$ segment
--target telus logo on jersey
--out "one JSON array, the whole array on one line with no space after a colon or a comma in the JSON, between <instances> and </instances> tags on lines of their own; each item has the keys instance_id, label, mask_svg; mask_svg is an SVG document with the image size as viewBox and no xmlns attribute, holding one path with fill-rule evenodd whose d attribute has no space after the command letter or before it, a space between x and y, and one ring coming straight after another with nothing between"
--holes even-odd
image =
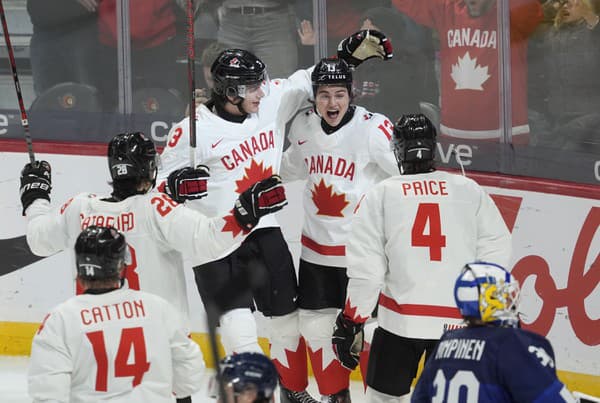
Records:
<instances>
[{"instance_id":1,"label":"telus logo on jersey","mask_svg":"<svg viewBox=\"0 0 600 403\"><path fill-rule=\"evenodd\" d=\"M352 181L354 179L355 169L355 163L352 161L349 162L343 158L328 156L319 155L315 156L310 156L309 158L305 158L305 164L309 170L309 174L328 174L340 177L346 178Z\"/></svg>"},{"instance_id":2,"label":"telus logo on jersey","mask_svg":"<svg viewBox=\"0 0 600 403\"><path fill-rule=\"evenodd\" d=\"M448 30L447 35L448 48L459 47L466 47L489 48L496 49L497 45L497 35L496 31L488 31L477 29L464 28L458 29Z\"/></svg>"},{"instance_id":3,"label":"telus logo on jersey","mask_svg":"<svg viewBox=\"0 0 600 403\"><path fill-rule=\"evenodd\" d=\"M253 136L248 140L246 140L233 149L228 154L221 158L221 162L227 170L233 170L241 164L259 153L267 150L275 148L273 131L271 129L268 133L264 132L259 133L258 136Z\"/></svg>"},{"instance_id":4,"label":"telus logo on jersey","mask_svg":"<svg viewBox=\"0 0 600 403\"><path fill-rule=\"evenodd\" d=\"M135 227L134 212L126 212L116 216L95 215L87 216L80 214L81 224L81 228L82 230L92 225L100 226L104 227L109 226L113 226L118 230L122 232L126 232L131 230Z\"/></svg>"}]
</instances>

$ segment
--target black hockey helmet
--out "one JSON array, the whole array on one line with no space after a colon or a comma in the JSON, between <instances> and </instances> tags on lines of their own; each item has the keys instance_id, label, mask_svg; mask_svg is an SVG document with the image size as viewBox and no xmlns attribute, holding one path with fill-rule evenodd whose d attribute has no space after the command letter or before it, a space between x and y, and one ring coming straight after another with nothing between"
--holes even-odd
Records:
<instances>
[{"instance_id":1,"label":"black hockey helmet","mask_svg":"<svg viewBox=\"0 0 600 403\"><path fill-rule=\"evenodd\" d=\"M117 134L110 142L108 146L108 161L111 177L115 182L124 179L147 179L154 184L156 179L159 156L155 148L154 143L141 132L134 132Z\"/></svg>"},{"instance_id":2,"label":"black hockey helmet","mask_svg":"<svg viewBox=\"0 0 600 403\"><path fill-rule=\"evenodd\" d=\"M423 114L407 114L400 117L394 126L393 135L390 143L400 169L400 174L409 173L417 173L428 172L433 169L433 161L435 157L436 138L437 134L435 127L429 119Z\"/></svg>"},{"instance_id":3,"label":"black hockey helmet","mask_svg":"<svg viewBox=\"0 0 600 403\"><path fill-rule=\"evenodd\" d=\"M110 278L118 278L121 270L124 266L127 247L125 237L114 228L110 227L89 226L81 232L77 239L75 244L76 262L78 277L88 280L100 280Z\"/></svg>"},{"instance_id":4,"label":"black hockey helmet","mask_svg":"<svg viewBox=\"0 0 600 403\"><path fill-rule=\"evenodd\" d=\"M223 382L232 386L234 395L240 394L245 391L255 389L257 396L254 402L267 402L271 400L278 381L278 374L274 365L270 359L262 354L254 352L243 352L243 353L227 356L220 362L221 375Z\"/></svg>"},{"instance_id":5,"label":"black hockey helmet","mask_svg":"<svg viewBox=\"0 0 600 403\"><path fill-rule=\"evenodd\" d=\"M259 85L264 82L268 82L268 77L265 64L260 59L250 52L240 49L226 49L216 58L211 67L211 72L214 82L213 92L222 97L238 97L245 98L246 85ZM269 87L265 85L265 90Z\"/></svg>"},{"instance_id":6,"label":"black hockey helmet","mask_svg":"<svg viewBox=\"0 0 600 403\"><path fill-rule=\"evenodd\" d=\"M313 94L315 96L320 85L339 85L344 86L348 89L348 93L352 95L352 83L353 81L352 72L347 62L342 59L334 58L323 58L316 65L311 75Z\"/></svg>"}]
</instances>

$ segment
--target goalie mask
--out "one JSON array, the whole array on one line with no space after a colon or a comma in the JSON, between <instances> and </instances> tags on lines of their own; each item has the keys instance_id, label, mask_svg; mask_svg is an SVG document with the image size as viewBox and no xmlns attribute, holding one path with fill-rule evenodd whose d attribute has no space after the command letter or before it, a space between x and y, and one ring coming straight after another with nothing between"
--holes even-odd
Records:
<instances>
[{"instance_id":1,"label":"goalie mask","mask_svg":"<svg viewBox=\"0 0 600 403\"><path fill-rule=\"evenodd\" d=\"M253 54L245 50L239 49L227 49L220 54L213 63L211 68L211 72L214 83L213 91L220 97L245 98L248 93L260 89L268 96L268 85L269 79L266 70L266 65L258 58Z\"/></svg>"},{"instance_id":2,"label":"goalie mask","mask_svg":"<svg viewBox=\"0 0 600 403\"><path fill-rule=\"evenodd\" d=\"M150 181L154 187L159 161L159 156L152 141L145 137L143 133L139 132L117 134L110 142L108 148L108 162L112 180L117 181L124 179L146 179Z\"/></svg>"},{"instance_id":3,"label":"goalie mask","mask_svg":"<svg viewBox=\"0 0 600 403\"><path fill-rule=\"evenodd\" d=\"M505 327L517 327L519 320L517 311L520 291L518 283L509 272L502 267L492 263L477 262L465 265L455 283L454 294L455 300L461 314L466 320L477 320L487 324Z\"/></svg>"},{"instance_id":4,"label":"goalie mask","mask_svg":"<svg viewBox=\"0 0 600 403\"><path fill-rule=\"evenodd\" d=\"M269 358L262 354L253 352L245 352L228 356L223 359L220 364L222 380L226 386L231 386L235 397L248 391L256 393L255 403L270 402L273 398L275 389L278 382L278 374L276 368Z\"/></svg>"},{"instance_id":5,"label":"goalie mask","mask_svg":"<svg viewBox=\"0 0 600 403\"><path fill-rule=\"evenodd\" d=\"M318 87L322 85L337 85L346 87L350 96L352 95L352 87L353 79L351 70L348 64L343 59L331 58L325 58L320 60L315 67L311 75L313 94L316 98Z\"/></svg>"},{"instance_id":6,"label":"goalie mask","mask_svg":"<svg viewBox=\"0 0 600 403\"><path fill-rule=\"evenodd\" d=\"M428 172L433 170L433 161L435 157L436 138L437 134L435 127L429 119L423 114L408 114L402 116L395 125L390 145L398 163L401 174L407 174Z\"/></svg>"},{"instance_id":7,"label":"goalie mask","mask_svg":"<svg viewBox=\"0 0 600 403\"><path fill-rule=\"evenodd\" d=\"M75 245L76 262L78 277L88 280L100 280L110 278L118 279L121 270L124 266L126 262L127 245L124 236L112 227L108 227L90 226L83 230L77 238Z\"/></svg>"}]
</instances>

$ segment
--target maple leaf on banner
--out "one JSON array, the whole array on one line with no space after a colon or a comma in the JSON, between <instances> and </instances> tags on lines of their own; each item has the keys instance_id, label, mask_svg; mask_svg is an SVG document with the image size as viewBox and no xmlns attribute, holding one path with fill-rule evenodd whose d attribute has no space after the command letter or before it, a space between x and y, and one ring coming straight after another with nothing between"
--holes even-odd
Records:
<instances>
[{"instance_id":1,"label":"maple leaf on banner","mask_svg":"<svg viewBox=\"0 0 600 403\"><path fill-rule=\"evenodd\" d=\"M229 215L223 217L225 224L221 230L223 232L231 232L234 238L241 233L245 233L250 232L239 225L233 213L233 210L231 210Z\"/></svg>"},{"instance_id":2,"label":"maple leaf on banner","mask_svg":"<svg viewBox=\"0 0 600 403\"><path fill-rule=\"evenodd\" d=\"M333 191L333 186L327 186L324 181L324 179L321 179L320 183L313 188L312 193L312 198L314 203L318 210L316 215L322 215L336 217L344 217L342 211L349 203L346 198L344 193L339 194Z\"/></svg>"},{"instance_id":3,"label":"maple leaf on banner","mask_svg":"<svg viewBox=\"0 0 600 403\"><path fill-rule=\"evenodd\" d=\"M252 159L250 166L245 168L245 173L242 179L236 181L237 188L236 189L236 193L241 193L257 182L264 179L271 177L273 173L272 167L268 167L265 169L262 161L258 165L254 159Z\"/></svg>"},{"instance_id":4,"label":"maple leaf on banner","mask_svg":"<svg viewBox=\"0 0 600 403\"><path fill-rule=\"evenodd\" d=\"M479 90L483 91L482 85L487 81L490 76L488 73L488 66L483 67L477 64L477 58L471 58L468 51L464 56L458 58L458 63L452 65L452 71L451 76L456 84L455 89L460 90L464 89Z\"/></svg>"}]
</instances>

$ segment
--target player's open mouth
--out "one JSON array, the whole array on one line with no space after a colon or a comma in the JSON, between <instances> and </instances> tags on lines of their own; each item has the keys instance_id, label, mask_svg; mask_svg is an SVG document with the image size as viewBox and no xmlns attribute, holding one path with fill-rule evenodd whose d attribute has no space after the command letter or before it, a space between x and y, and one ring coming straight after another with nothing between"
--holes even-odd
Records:
<instances>
[{"instance_id":1,"label":"player's open mouth","mask_svg":"<svg viewBox=\"0 0 600 403\"><path fill-rule=\"evenodd\" d=\"M335 120L339 115L339 110L334 110L336 111L327 111L327 115L330 119Z\"/></svg>"}]
</instances>

